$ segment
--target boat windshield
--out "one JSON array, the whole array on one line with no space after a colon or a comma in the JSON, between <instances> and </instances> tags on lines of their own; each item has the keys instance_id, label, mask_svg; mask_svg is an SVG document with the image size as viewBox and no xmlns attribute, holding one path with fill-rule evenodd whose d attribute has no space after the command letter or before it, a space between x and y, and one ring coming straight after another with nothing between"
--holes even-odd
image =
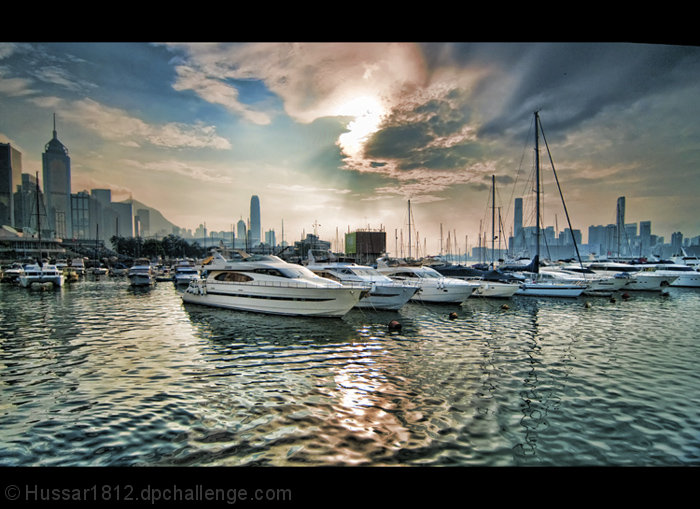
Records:
<instances>
[{"instance_id":1,"label":"boat windshield","mask_svg":"<svg viewBox=\"0 0 700 509\"><path fill-rule=\"evenodd\" d=\"M280 267L279 270L285 277L296 279L314 279L319 277L307 268L302 266L290 266L288 267Z\"/></svg>"},{"instance_id":2,"label":"boat windshield","mask_svg":"<svg viewBox=\"0 0 700 509\"><path fill-rule=\"evenodd\" d=\"M444 276L434 269L427 267L422 267L419 271L420 277L427 278L431 278L442 279L446 276Z\"/></svg>"}]
</instances>

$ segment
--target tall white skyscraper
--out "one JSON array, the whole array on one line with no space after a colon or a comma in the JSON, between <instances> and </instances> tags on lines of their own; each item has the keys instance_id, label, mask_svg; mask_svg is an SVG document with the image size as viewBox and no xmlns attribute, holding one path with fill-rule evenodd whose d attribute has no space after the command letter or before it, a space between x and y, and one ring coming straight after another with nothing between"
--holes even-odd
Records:
<instances>
[{"instance_id":1,"label":"tall white skyscraper","mask_svg":"<svg viewBox=\"0 0 700 509\"><path fill-rule=\"evenodd\" d=\"M255 247L261 243L261 232L260 209L260 202L258 196L254 195L251 199L250 206L250 246Z\"/></svg>"}]
</instances>

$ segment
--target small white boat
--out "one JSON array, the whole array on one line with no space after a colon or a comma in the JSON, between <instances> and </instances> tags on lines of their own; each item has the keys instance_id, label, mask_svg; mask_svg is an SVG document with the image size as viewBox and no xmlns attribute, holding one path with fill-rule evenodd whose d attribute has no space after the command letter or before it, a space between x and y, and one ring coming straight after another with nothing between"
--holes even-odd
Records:
<instances>
[{"instance_id":1,"label":"small white boat","mask_svg":"<svg viewBox=\"0 0 700 509\"><path fill-rule=\"evenodd\" d=\"M365 287L369 285L370 290L366 297L359 300L355 307L360 308L391 310L397 310L404 306L420 289L417 285L396 282L372 267L350 263L335 262L329 263L315 263L312 258L307 268L317 275L326 278L337 281L345 285L353 285L358 284Z\"/></svg>"},{"instance_id":2,"label":"small white boat","mask_svg":"<svg viewBox=\"0 0 700 509\"><path fill-rule=\"evenodd\" d=\"M474 296L490 298L510 298L520 290L520 283L513 283L483 280L474 281L479 283L479 287L474 292Z\"/></svg>"},{"instance_id":3,"label":"small white boat","mask_svg":"<svg viewBox=\"0 0 700 509\"><path fill-rule=\"evenodd\" d=\"M128 270L127 276L130 282L131 286L149 286L156 283L155 271L148 259L141 258L135 260L133 266Z\"/></svg>"},{"instance_id":4,"label":"small white boat","mask_svg":"<svg viewBox=\"0 0 700 509\"><path fill-rule=\"evenodd\" d=\"M200 279L200 274L195 265L187 261L182 261L176 264L172 278L176 286L177 285L189 285L193 281Z\"/></svg>"},{"instance_id":5,"label":"small white boat","mask_svg":"<svg viewBox=\"0 0 700 509\"><path fill-rule=\"evenodd\" d=\"M70 266L75 270L79 277L80 276L85 276L86 272L85 266L83 258L75 258L71 260L71 262Z\"/></svg>"},{"instance_id":6,"label":"small white boat","mask_svg":"<svg viewBox=\"0 0 700 509\"><path fill-rule=\"evenodd\" d=\"M377 270L397 282L416 284L421 289L410 299L415 302L430 303L460 304L470 297L480 285L477 283L444 276L437 271L427 266L412 266L408 265L388 266L379 258Z\"/></svg>"},{"instance_id":7,"label":"small white boat","mask_svg":"<svg viewBox=\"0 0 700 509\"><path fill-rule=\"evenodd\" d=\"M288 263L275 256L246 255L239 259L226 260L220 253L216 253L201 265L202 278L191 282L182 295L183 302L250 312L295 316L318 317L341 317L351 310L365 293L369 291L369 286L359 287L349 287L332 280L320 277L301 265Z\"/></svg>"},{"instance_id":8,"label":"small white boat","mask_svg":"<svg viewBox=\"0 0 700 509\"><path fill-rule=\"evenodd\" d=\"M41 264L37 263L24 266L24 272L20 275L19 280L20 285L25 288L31 287L33 283L37 283L41 285L45 283L50 283L54 286L59 287L63 285L64 281L63 273L57 269L55 265L46 263Z\"/></svg>"},{"instance_id":9,"label":"small white boat","mask_svg":"<svg viewBox=\"0 0 700 509\"><path fill-rule=\"evenodd\" d=\"M8 267L3 270L2 281L4 283L19 284L20 277L24 272L24 268L22 264L18 263L13 263Z\"/></svg>"}]
</instances>

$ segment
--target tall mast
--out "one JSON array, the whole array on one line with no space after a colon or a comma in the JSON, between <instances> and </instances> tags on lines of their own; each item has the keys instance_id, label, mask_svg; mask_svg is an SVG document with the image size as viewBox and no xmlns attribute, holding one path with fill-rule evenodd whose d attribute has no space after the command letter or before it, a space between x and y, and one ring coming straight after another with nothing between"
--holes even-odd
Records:
<instances>
[{"instance_id":1,"label":"tall mast","mask_svg":"<svg viewBox=\"0 0 700 509\"><path fill-rule=\"evenodd\" d=\"M410 200L408 200L408 257L410 260L411 256L411 213Z\"/></svg>"},{"instance_id":2,"label":"tall mast","mask_svg":"<svg viewBox=\"0 0 700 509\"><path fill-rule=\"evenodd\" d=\"M539 116L538 112L535 112L535 160L536 182L536 261L534 269L534 272L539 273L540 240L540 178L539 174L540 170L539 153Z\"/></svg>"},{"instance_id":3,"label":"tall mast","mask_svg":"<svg viewBox=\"0 0 700 509\"><path fill-rule=\"evenodd\" d=\"M491 260L492 270L494 267L494 261L495 227L495 177L496 176L492 175L492 241Z\"/></svg>"},{"instance_id":4,"label":"tall mast","mask_svg":"<svg viewBox=\"0 0 700 509\"><path fill-rule=\"evenodd\" d=\"M39 183L38 170L36 173L36 205L37 223L38 241L39 253L39 257L38 261L40 266L43 266L42 262L41 243L41 231L40 222L39 191ZM55 114L54 116L54 124L55 122Z\"/></svg>"}]
</instances>

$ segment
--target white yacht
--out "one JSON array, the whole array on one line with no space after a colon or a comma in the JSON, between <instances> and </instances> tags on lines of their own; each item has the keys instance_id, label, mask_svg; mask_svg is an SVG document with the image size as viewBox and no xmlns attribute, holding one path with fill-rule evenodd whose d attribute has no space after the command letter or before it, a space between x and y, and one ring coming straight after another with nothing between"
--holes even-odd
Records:
<instances>
[{"instance_id":1,"label":"white yacht","mask_svg":"<svg viewBox=\"0 0 700 509\"><path fill-rule=\"evenodd\" d=\"M597 274L590 269L579 265L567 265L563 266L546 266L540 268L540 274L550 276L553 278L569 282L581 282L587 286L583 293L589 295L597 295L610 294L613 292L621 290L629 281L629 276L623 274L605 275Z\"/></svg>"},{"instance_id":2,"label":"white yacht","mask_svg":"<svg viewBox=\"0 0 700 509\"><path fill-rule=\"evenodd\" d=\"M441 303L460 304L473 294L475 290L479 287L479 283L446 277L430 267L424 266L412 266L408 265L388 266L379 259L377 268L379 272L398 282L410 282L418 285L420 289L410 300L425 303Z\"/></svg>"},{"instance_id":3,"label":"white yacht","mask_svg":"<svg viewBox=\"0 0 700 509\"><path fill-rule=\"evenodd\" d=\"M651 268L656 274L664 276L675 277L676 279L671 282L669 286L678 287L700 287L700 273L691 266L690 265L669 263L656 263L652 264L637 265L644 270Z\"/></svg>"},{"instance_id":4,"label":"white yacht","mask_svg":"<svg viewBox=\"0 0 700 509\"><path fill-rule=\"evenodd\" d=\"M63 273L53 264L43 263L37 263L25 265L23 273L19 277L19 282L21 286L27 288L33 285L45 285L49 284L59 287L63 285L64 279Z\"/></svg>"},{"instance_id":5,"label":"white yacht","mask_svg":"<svg viewBox=\"0 0 700 509\"><path fill-rule=\"evenodd\" d=\"M72 259L70 266L75 270L79 277L80 276L85 276L86 272L85 264L84 263L84 259L79 257Z\"/></svg>"},{"instance_id":6,"label":"white yacht","mask_svg":"<svg viewBox=\"0 0 700 509\"><path fill-rule=\"evenodd\" d=\"M416 284L411 284L396 282L372 267L343 262L319 263L311 260L307 268L319 276L334 280L346 285L359 284L365 286L370 285L370 292L357 303L355 307L364 308L390 310L397 310L404 306L420 289Z\"/></svg>"},{"instance_id":7,"label":"white yacht","mask_svg":"<svg viewBox=\"0 0 700 509\"><path fill-rule=\"evenodd\" d=\"M155 284L156 278L155 270L148 259L143 258L135 260L133 266L128 270L127 276L132 286L149 286Z\"/></svg>"},{"instance_id":8,"label":"white yacht","mask_svg":"<svg viewBox=\"0 0 700 509\"><path fill-rule=\"evenodd\" d=\"M175 265L174 274L172 278L176 285L189 285L190 282L198 280L200 277L199 271L197 269L191 262L185 261L181 261Z\"/></svg>"},{"instance_id":9,"label":"white yacht","mask_svg":"<svg viewBox=\"0 0 700 509\"><path fill-rule=\"evenodd\" d=\"M587 284L577 281L566 282L560 279L552 277L548 279L547 274L538 274L537 277L522 283L514 295L524 296L547 297L553 297L572 298L579 297L587 288Z\"/></svg>"},{"instance_id":10,"label":"white yacht","mask_svg":"<svg viewBox=\"0 0 700 509\"><path fill-rule=\"evenodd\" d=\"M605 275L626 274L629 276L628 282L620 289L624 291L661 291L672 283L678 277L658 273L654 270L650 268L647 270L637 266L624 263L607 261L609 262L593 262L588 264L587 267L597 274Z\"/></svg>"},{"instance_id":11,"label":"white yacht","mask_svg":"<svg viewBox=\"0 0 700 509\"><path fill-rule=\"evenodd\" d=\"M20 277L24 272L24 268L22 264L18 263L13 263L8 267L3 270L2 281L4 283L19 284Z\"/></svg>"},{"instance_id":12,"label":"white yacht","mask_svg":"<svg viewBox=\"0 0 700 509\"><path fill-rule=\"evenodd\" d=\"M365 293L369 291L369 286L345 286L338 282L318 276L305 267L288 263L275 256L245 255L240 259L227 260L220 253L216 253L200 266L202 277L198 280L192 281L182 295L183 302L188 303L261 313L297 316L341 317L351 310Z\"/></svg>"}]
</instances>

